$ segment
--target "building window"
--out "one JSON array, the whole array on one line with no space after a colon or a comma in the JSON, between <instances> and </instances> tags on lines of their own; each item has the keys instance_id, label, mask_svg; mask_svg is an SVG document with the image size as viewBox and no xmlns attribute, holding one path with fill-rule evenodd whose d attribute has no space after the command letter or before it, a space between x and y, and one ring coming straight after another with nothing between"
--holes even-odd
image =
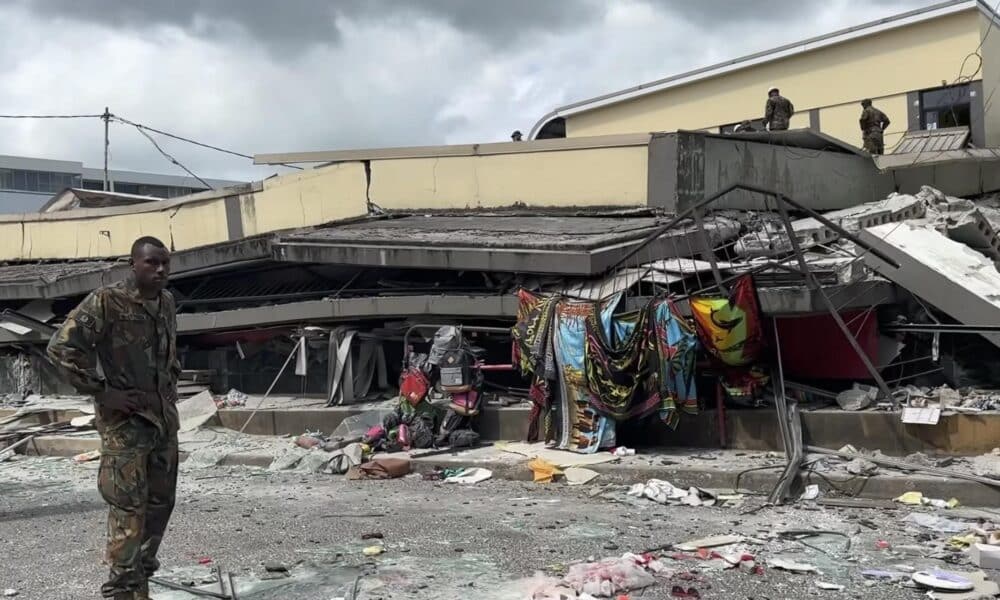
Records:
<instances>
[{"instance_id":1,"label":"building window","mask_svg":"<svg viewBox=\"0 0 1000 600\"><path fill-rule=\"evenodd\" d=\"M45 193L57 193L68 187L78 187L80 183L80 176L75 174L54 172L20 170L16 169L0 169L0 189Z\"/></svg>"},{"instance_id":2,"label":"building window","mask_svg":"<svg viewBox=\"0 0 1000 600\"><path fill-rule=\"evenodd\" d=\"M967 83L962 85L951 86L920 92L921 118L921 128L929 130L964 126L971 127L971 108L973 93Z\"/></svg>"}]
</instances>

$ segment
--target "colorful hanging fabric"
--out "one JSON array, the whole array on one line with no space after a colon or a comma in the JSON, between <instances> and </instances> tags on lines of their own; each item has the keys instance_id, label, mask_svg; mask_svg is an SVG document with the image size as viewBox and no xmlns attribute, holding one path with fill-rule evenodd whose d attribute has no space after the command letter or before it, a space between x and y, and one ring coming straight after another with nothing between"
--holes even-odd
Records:
<instances>
[{"instance_id":1,"label":"colorful hanging fabric","mask_svg":"<svg viewBox=\"0 0 1000 600\"><path fill-rule=\"evenodd\" d=\"M655 379L652 383L659 395L660 416L663 421L672 428L676 428L679 420L678 408L689 414L696 414L698 410L698 401L696 384L696 361L699 344L695 329L678 313L674 304L666 299L656 299L651 304L653 335L650 340L654 346L656 355Z\"/></svg>"},{"instance_id":2,"label":"colorful hanging fabric","mask_svg":"<svg viewBox=\"0 0 1000 600\"><path fill-rule=\"evenodd\" d=\"M764 347L764 337L759 308L751 275L746 275L738 280L728 298L695 297L690 300L690 304L700 340L710 354L724 364L730 366L747 366L756 362L760 356Z\"/></svg>"},{"instance_id":3,"label":"colorful hanging fabric","mask_svg":"<svg viewBox=\"0 0 1000 600\"><path fill-rule=\"evenodd\" d=\"M588 384L586 346L588 323L598 325L610 336L612 315L621 296L617 295L608 301L601 303L560 300L555 310L554 348L559 381L560 396L557 410L559 439L557 444L559 448L584 453L595 453L600 447L614 445L614 427L610 420L595 409L599 400Z\"/></svg>"},{"instance_id":4,"label":"colorful hanging fabric","mask_svg":"<svg viewBox=\"0 0 1000 600\"><path fill-rule=\"evenodd\" d=\"M647 365L650 354L649 350L648 311L642 310L630 319L626 328L619 327L616 321L608 330L598 321L596 311L588 315L584 352L587 383L594 396L593 405L599 412L616 420L622 420L650 412L647 400L637 406L633 401L639 388L649 375ZM609 331L622 336L610 340Z\"/></svg>"},{"instance_id":5,"label":"colorful hanging fabric","mask_svg":"<svg viewBox=\"0 0 1000 600\"><path fill-rule=\"evenodd\" d=\"M517 292L519 302L517 322L512 329L512 352L513 364L518 365L523 375L532 377L529 396L532 401L532 408L529 416L528 441L538 441L540 417L544 414L547 420L545 431L551 431L551 423L549 415L551 406L551 393L549 382L557 377L552 341L552 326L558 298L542 296L522 289Z\"/></svg>"}]
</instances>

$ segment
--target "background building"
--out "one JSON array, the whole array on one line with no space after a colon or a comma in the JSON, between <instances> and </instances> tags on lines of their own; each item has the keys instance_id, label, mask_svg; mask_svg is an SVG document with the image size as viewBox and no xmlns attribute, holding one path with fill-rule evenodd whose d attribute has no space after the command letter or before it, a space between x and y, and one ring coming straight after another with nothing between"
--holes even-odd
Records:
<instances>
[{"instance_id":1,"label":"background building","mask_svg":"<svg viewBox=\"0 0 1000 600\"><path fill-rule=\"evenodd\" d=\"M99 190L103 189L104 169L87 168L80 162L9 156L0 156L0 213L36 212L54 195L68 188ZM113 185L113 191L126 194L164 198L172 198L206 190L202 183L191 177L127 171L111 170L110 175ZM206 179L213 187L224 187L242 182Z\"/></svg>"},{"instance_id":2,"label":"background building","mask_svg":"<svg viewBox=\"0 0 1000 600\"><path fill-rule=\"evenodd\" d=\"M1000 146L1000 103L993 98L1000 81L1000 17L981 0L955 0L788 45L560 107L542 118L533 128L530 138L573 137L686 129L725 133L747 118L761 124L768 87L776 85L797 109L790 128L812 128L861 147L859 100L870 97L893 121L886 138L887 149L896 144L906 131L963 126L970 127L973 146Z\"/></svg>"}]
</instances>

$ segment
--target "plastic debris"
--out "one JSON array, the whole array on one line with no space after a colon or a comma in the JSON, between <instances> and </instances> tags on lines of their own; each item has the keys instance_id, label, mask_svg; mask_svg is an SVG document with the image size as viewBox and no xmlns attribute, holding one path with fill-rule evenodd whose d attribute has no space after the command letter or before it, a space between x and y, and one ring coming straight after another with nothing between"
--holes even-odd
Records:
<instances>
[{"instance_id":1,"label":"plastic debris","mask_svg":"<svg viewBox=\"0 0 1000 600\"><path fill-rule=\"evenodd\" d=\"M633 449L625 447L618 447L614 449L613 454L614 456L621 457L634 456L637 452Z\"/></svg>"},{"instance_id":2,"label":"plastic debris","mask_svg":"<svg viewBox=\"0 0 1000 600\"><path fill-rule=\"evenodd\" d=\"M650 479L644 484L635 484L628 490L627 495L635 497L643 497L661 504L682 504L692 506L714 506L717 501L715 496L701 489L692 487L687 489L679 488L667 481L656 479Z\"/></svg>"},{"instance_id":3,"label":"plastic debris","mask_svg":"<svg viewBox=\"0 0 1000 600\"><path fill-rule=\"evenodd\" d=\"M946 571L932 570L934 571L918 571L912 575L912 580L920 586L934 590L953 592L971 591L975 588L975 584L969 579L958 574Z\"/></svg>"},{"instance_id":4,"label":"plastic debris","mask_svg":"<svg viewBox=\"0 0 1000 600\"><path fill-rule=\"evenodd\" d=\"M809 501L816 500L820 495L820 490L818 484L809 484L804 490L800 497L800 501Z\"/></svg>"},{"instance_id":5,"label":"plastic debris","mask_svg":"<svg viewBox=\"0 0 1000 600\"><path fill-rule=\"evenodd\" d=\"M364 556L370 557L379 555L385 552L384 546L378 545L375 545L366 547L361 551Z\"/></svg>"},{"instance_id":6,"label":"plastic debris","mask_svg":"<svg viewBox=\"0 0 1000 600\"><path fill-rule=\"evenodd\" d=\"M533 480L537 483L552 483L557 475L563 475L563 471L554 464L542 458L536 457L529 461L528 466L533 473Z\"/></svg>"},{"instance_id":7,"label":"plastic debris","mask_svg":"<svg viewBox=\"0 0 1000 600\"><path fill-rule=\"evenodd\" d=\"M970 529L970 525L966 523L932 514L915 512L910 514L902 520L905 522L913 524L924 528L931 529L940 533L960 533Z\"/></svg>"},{"instance_id":8,"label":"plastic debris","mask_svg":"<svg viewBox=\"0 0 1000 600\"><path fill-rule=\"evenodd\" d=\"M945 508L950 509L960 506L960 502L955 498L946 501L939 499L928 498L918 491L910 491L894 499L894 501L907 505L916 506L925 505L937 508Z\"/></svg>"},{"instance_id":9,"label":"plastic debris","mask_svg":"<svg viewBox=\"0 0 1000 600\"><path fill-rule=\"evenodd\" d=\"M447 483L470 484L476 484L491 478L493 474L491 470L483 468L468 468L462 470L459 474L448 477L443 480Z\"/></svg>"}]
</instances>

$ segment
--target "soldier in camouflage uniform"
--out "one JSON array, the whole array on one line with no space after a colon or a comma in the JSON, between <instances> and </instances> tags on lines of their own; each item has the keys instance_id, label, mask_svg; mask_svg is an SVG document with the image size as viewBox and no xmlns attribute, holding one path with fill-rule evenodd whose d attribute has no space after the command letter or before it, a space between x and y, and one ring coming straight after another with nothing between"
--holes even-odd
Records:
<instances>
[{"instance_id":1,"label":"soldier in camouflage uniform","mask_svg":"<svg viewBox=\"0 0 1000 600\"><path fill-rule=\"evenodd\" d=\"M787 99L781 96L778 88L773 87L768 90L768 97L765 108L764 125L769 131L788 130L791 118L794 114L794 108L792 103Z\"/></svg>"},{"instance_id":2,"label":"soldier in camouflage uniform","mask_svg":"<svg viewBox=\"0 0 1000 600\"><path fill-rule=\"evenodd\" d=\"M108 521L107 559L110 565L110 577L101 590L104 597L120 600L148 599L148 579L159 567L156 555L174 506L178 462L176 384L180 369L176 351L176 307L172 296L165 288L169 272L169 254L161 241L145 236L134 243L131 254L132 272L126 281L96 289L71 313L48 345L48 356L80 392L94 395L97 427L102 441L98 489L110 507Z\"/></svg>"},{"instance_id":3,"label":"soldier in camouflage uniform","mask_svg":"<svg viewBox=\"0 0 1000 600\"><path fill-rule=\"evenodd\" d=\"M874 107L870 99L866 99L861 102L863 109L859 122L863 137L863 146L864 150L872 154L880 155L884 153L884 132L890 124L889 118L880 110Z\"/></svg>"}]
</instances>

